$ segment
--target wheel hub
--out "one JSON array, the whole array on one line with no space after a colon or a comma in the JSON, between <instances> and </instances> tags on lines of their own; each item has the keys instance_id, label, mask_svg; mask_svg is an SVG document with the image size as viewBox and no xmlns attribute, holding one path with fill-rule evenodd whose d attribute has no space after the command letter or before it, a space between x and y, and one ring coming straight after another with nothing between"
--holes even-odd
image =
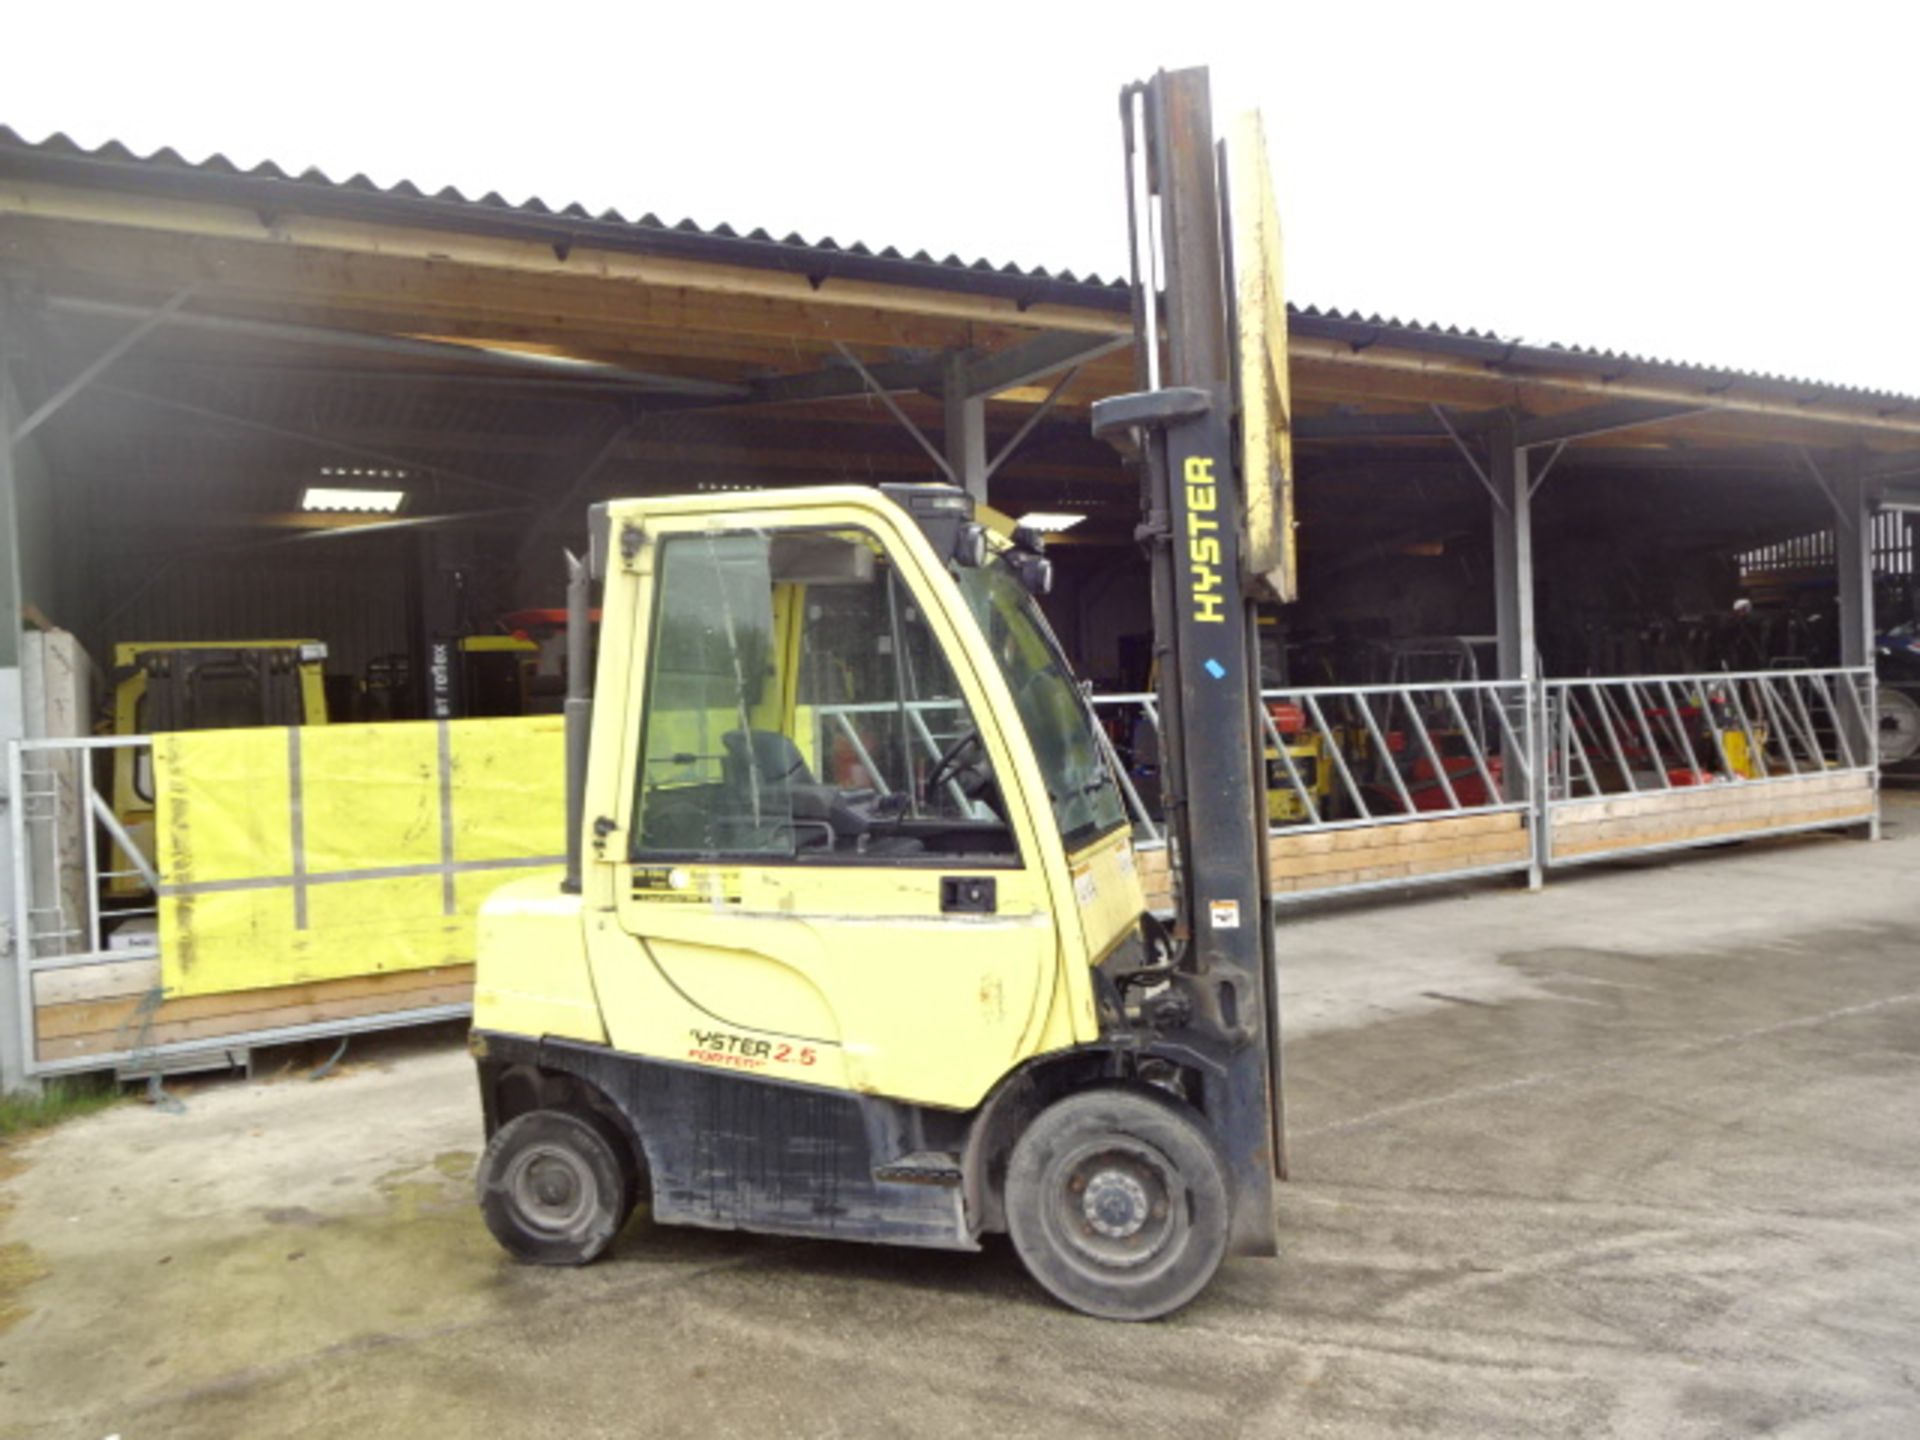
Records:
<instances>
[{"instance_id":1,"label":"wheel hub","mask_svg":"<svg viewBox=\"0 0 1920 1440\"><path fill-rule=\"evenodd\" d=\"M536 1200L544 1207L559 1209L569 1205L575 1192L574 1177L568 1168L548 1162L535 1164L530 1180L530 1187Z\"/></svg>"},{"instance_id":2,"label":"wheel hub","mask_svg":"<svg viewBox=\"0 0 1920 1440\"><path fill-rule=\"evenodd\" d=\"M593 1181L580 1160L560 1147L541 1147L526 1155L510 1176L509 1183L514 1204L529 1227L551 1233L564 1233L578 1225L593 1207Z\"/></svg>"},{"instance_id":3,"label":"wheel hub","mask_svg":"<svg viewBox=\"0 0 1920 1440\"><path fill-rule=\"evenodd\" d=\"M1133 1176L1116 1169L1107 1169L1099 1172L1088 1181L1082 1196L1082 1209L1088 1224L1101 1235L1114 1239L1126 1239L1138 1234L1148 1219L1150 1207L1146 1189Z\"/></svg>"}]
</instances>

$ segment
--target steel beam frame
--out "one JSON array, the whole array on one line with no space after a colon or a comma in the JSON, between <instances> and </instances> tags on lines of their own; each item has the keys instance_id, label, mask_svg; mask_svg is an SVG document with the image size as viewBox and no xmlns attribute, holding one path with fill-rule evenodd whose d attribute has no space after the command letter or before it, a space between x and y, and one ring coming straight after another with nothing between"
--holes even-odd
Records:
<instances>
[{"instance_id":1,"label":"steel beam frame","mask_svg":"<svg viewBox=\"0 0 1920 1440\"><path fill-rule=\"evenodd\" d=\"M18 444L151 333L177 314L194 293L195 287L190 285L180 290L115 341L57 390L16 426L9 440L10 445Z\"/></svg>"},{"instance_id":2,"label":"steel beam frame","mask_svg":"<svg viewBox=\"0 0 1920 1440\"><path fill-rule=\"evenodd\" d=\"M23 733L18 642L20 600L14 426L15 401L9 365L10 347L18 333L5 290L0 290L0 623L10 632L0 640L7 653L0 657L0 745ZM0 918L5 920L5 947L0 952L0 1093L38 1090L38 1082L30 1076L32 1007L31 976L24 941L28 921L18 885L0 885ZM10 836L0 848L17 878L25 858L18 847L20 796L11 784L4 800L11 813Z\"/></svg>"},{"instance_id":3,"label":"steel beam frame","mask_svg":"<svg viewBox=\"0 0 1920 1440\"><path fill-rule=\"evenodd\" d=\"M844 343L836 340L836 349L862 380L864 387L878 398L895 420L921 447L948 480L959 483L948 459L900 407L891 394Z\"/></svg>"},{"instance_id":4,"label":"steel beam frame","mask_svg":"<svg viewBox=\"0 0 1920 1440\"><path fill-rule=\"evenodd\" d=\"M977 503L986 503L989 478L984 394L973 388L966 353L956 351L945 358L942 378L945 466L948 478L962 486Z\"/></svg>"},{"instance_id":5,"label":"steel beam frame","mask_svg":"<svg viewBox=\"0 0 1920 1440\"><path fill-rule=\"evenodd\" d=\"M1863 464L1859 472L1863 481L1874 482L1903 478L1920 473L1920 452L1907 452L1879 456Z\"/></svg>"},{"instance_id":6,"label":"steel beam frame","mask_svg":"<svg viewBox=\"0 0 1920 1440\"><path fill-rule=\"evenodd\" d=\"M1491 475L1483 477L1496 502L1492 511L1498 678L1521 683L1526 700L1527 764L1531 772L1544 775L1544 722L1538 698L1531 516L1528 450L1519 443L1519 422L1507 411L1494 415L1486 430ZM1528 787L1535 803L1530 819L1532 845L1528 876L1529 889L1542 888L1547 840L1544 807L1545 785ZM1509 777L1509 799L1515 782Z\"/></svg>"},{"instance_id":7,"label":"steel beam frame","mask_svg":"<svg viewBox=\"0 0 1920 1440\"><path fill-rule=\"evenodd\" d=\"M1565 413L1525 418L1516 423L1516 443L1525 449L1557 444L1704 413L1710 406L1676 403L1669 404L1625 398Z\"/></svg>"},{"instance_id":8,"label":"steel beam frame","mask_svg":"<svg viewBox=\"0 0 1920 1440\"><path fill-rule=\"evenodd\" d=\"M1069 367L1076 367L1133 345L1132 335L1094 337L1072 332L1048 332L999 352L970 352L962 373L968 394L984 398L1008 389L1036 382Z\"/></svg>"},{"instance_id":9,"label":"steel beam frame","mask_svg":"<svg viewBox=\"0 0 1920 1440\"><path fill-rule=\"evenodd\" d=\"M634 389L663 394L744 400L752 394L749 386L641 371L613 365L524 352L485 349L477 346L327 327L177 311L166 315L164 324L287 344L352 348L401 357L430 359L482 368L535 372L603 381L616 381ZM151 313L142 307L75 297L47 296L42 303L50 312L142 320Z\"/></svg>"}]
</instances>

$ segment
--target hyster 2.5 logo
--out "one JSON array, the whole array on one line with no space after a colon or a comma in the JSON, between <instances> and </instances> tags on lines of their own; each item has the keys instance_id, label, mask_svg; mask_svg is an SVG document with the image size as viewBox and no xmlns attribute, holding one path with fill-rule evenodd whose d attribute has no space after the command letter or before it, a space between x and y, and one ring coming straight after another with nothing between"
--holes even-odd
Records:
<instances>
[{"instance_id":1,"label":"hyster 2.5 logo","mask_svg":"<svg viewBox=\"0 0 1920 1440\"><path fill-rule=\"evenodd\" d=\"M1214 517L1218 508L1218 493L1211 457L1196 456L1187 458L1184 467L1185 492L1188 515L1190 590L1194 621L1219 623L1224 622L1221 566L1223 559L1219 521Z\"/></svg>"},{"instance_id":2,"label":"hyster 2.5 logo","mask_svg":"<svg viewBox=\"0 0 1920 1440\"><path fill-rule=\"evenodd\" d=\"M692 1044L687 1057L703 1063L716 1064L738 1069L757 1070L772 1064L811 1066L816 1063L817 1055L813 1047L753 1038L722 1031L690 1030Z\"/></svg>"}]
</instances>

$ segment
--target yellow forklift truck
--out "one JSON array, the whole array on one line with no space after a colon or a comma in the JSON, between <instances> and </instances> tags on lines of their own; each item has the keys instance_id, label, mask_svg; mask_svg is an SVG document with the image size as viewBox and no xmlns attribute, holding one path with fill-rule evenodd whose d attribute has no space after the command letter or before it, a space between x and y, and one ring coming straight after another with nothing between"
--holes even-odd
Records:
<instances>
[{"instance_id":1,"label":"yellow forklift truck","mask_svg":"<svg viewBox=\"0 0 1920 1440\"><path fill-rule=\"evenodd\" d=\"M621 501L594 510L590 562L574 562L570 586L568 873L502 886L481 912L473 1035L488 1142L476 1183L484 1219L507 1251L527 1262L578 1265L604 1253L640 1201L657 1222L967 1250L1004 1231L1037 1281L1066 1305L1112 1319L1152 1319L1191 1301L1227 1254L1274 1254L1281 1130L1250 581L1275 573L1277 506L1254 493L1284 472L1284 451L1241 485L1205 72L1166 74L1126 92L1130 167L1145 158L1165 224L1164 352L1143 323L1139 392L1096 405L1094 428L1131 449L1144 471L1178 916L1164 929L1146 910L1124 809L1085 698L1034 600L1051 575L1037 538L990 536L964 490L942 484L820 488ZM595 694L584 694L592 580L603 584ZM1242 427L1271 427L1239 387Z\"/></svg>"},{"instance_id":2,"label":"yellow forklift truck","mask_svg":"<svg viewBox=\"0 0 1920 1440\"><path fill-rule=\"evenodd\" d=\"M224 728L324 724L328 718L324 680L325 644L312 640L234 640L210 642L123 642L114 647L112 734L123 736ZM126 834L151 858L154 809L150 750L125 747L114 751L113 810ZM131 865L117 863L109 893L119 896L141 893L146 887Z\"/></svg>"}]
</instances>

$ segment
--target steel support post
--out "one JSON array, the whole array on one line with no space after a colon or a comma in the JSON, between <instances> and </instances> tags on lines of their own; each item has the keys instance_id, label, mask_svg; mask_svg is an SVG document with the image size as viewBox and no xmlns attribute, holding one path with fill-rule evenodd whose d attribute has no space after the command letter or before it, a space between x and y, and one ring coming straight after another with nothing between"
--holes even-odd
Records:
<instances>
[{"instance_id":1,"label":"steel support post","mask_svg":"<svg viewBox=\"0 0 1920 1440\"><path fill-rule=\"evenodd\" d=\"M0 753L24 732L19 661L21 602L13 435L22 413L11 383L11 347L21 339L19 330L11 328L6 295L0 291ZM19 796L9 792L3 797L8 823L0 826L0 921L4 921L4 945L0 947L0 1094L39 1088L27 1074L31 992L23 941L27 918L20 908L21 887L16 882L16 867L22 862L15 843L24 830L18 814Z\"/></svg>"},{"instance_id":2,"label":"steel support post","mask_svg":"<svg viewBox=\"0 0 1920 1440\"><path fill-rule=\"evenodd\" d=\"M977 503L986 503L989 465L987 452L984 396L974 392L969 379L967 357L964 352L955 352L947 357L943 373L944 447L948 467L954 482L964 487Z\"/></svg>"},{"instance_id":3,"label":"steel support post","mask_svg":"<svg viewBox=\"0 0 1920 1440\"><path fill-rule=\"evenodd\" d=\"M1872 545L1872 512L1867 485L1856 465L1849 465L1839 474L1830 467L1825 477L1836 516L1834 535L1837 573L1841 665L1848 667L1873 667L1876 653ZM1873 782L1875 791L1874 814L1867 828L1868 839L1880 839L1879 776L1877 762L1877 695L1875 685L1869 681L1864 709L1868 724L1866 733L1847 736L1856 753L1874 758Z\"/></svg>"},{"instance_id":4,"label":"steel support post","mask_svg":"<svg viewBox=\"0 0 1920 1440\"><path fill-rule=\"evenodd\" d=\"M1538 889L1542 882L1546 819L1545 807L1546 777L1543 762L1544 698L1537 671L1530 510L1529 459L1512 412L1503 410L1492 416L1485 432L1493 506L1493 536L1498 679L1521 682L1527 718L1528 766L1507 765L1502 786L1508 801L1532 799L1529 888Z\"/></svg>"}]
</instances>

